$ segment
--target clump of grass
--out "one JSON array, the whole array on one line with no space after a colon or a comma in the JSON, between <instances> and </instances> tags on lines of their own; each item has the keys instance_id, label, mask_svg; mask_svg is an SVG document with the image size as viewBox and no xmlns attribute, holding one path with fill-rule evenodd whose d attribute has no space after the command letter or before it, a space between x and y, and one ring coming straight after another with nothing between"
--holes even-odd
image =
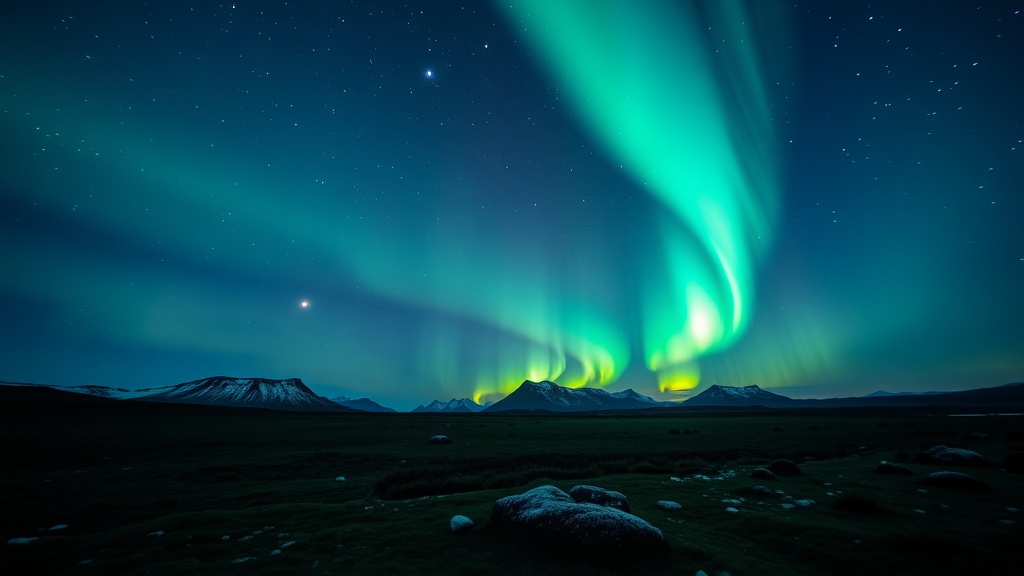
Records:
<instances>
[{"instance_id":1,"label":"clump of grass","mask_svg":"<svg viewBox=\"0 0 1024 576\"><path fill-rule=\"evenodd\" d=\"M894 451L893 458L896 462L905 463L909 461L913 455L911 451L904 449L901 449Z\"/></svg>"},{"instance_id":2,"label":"clump of grass","mask_svg":"<svg viewBox=\"0 0 1024 576\"><path fill-rule=\"evenodd\" d=\"M839 496L833 503L833 507L837 510L849 513L863 515L879 515L885 513L886 509L878 503L874 497L861 493L854 492Z\"/></svg>"},{"instance_id":3,"label":"clump of grass","mask_svg":"<svg viewBox=\"0 0 1024 576\"><path fill-rule=\"evenodd\" d=\"M499 458L462 458L404 466L385 475L375 487L375 494L384 499L393 500L521 486L541 478L558 479L572 479L595 478L610 474L663 474L686 475L706 472L713 466L706 459L670 454L618 454L596 455L541 454L527 457Z\"/></svg>"}]
</instances>

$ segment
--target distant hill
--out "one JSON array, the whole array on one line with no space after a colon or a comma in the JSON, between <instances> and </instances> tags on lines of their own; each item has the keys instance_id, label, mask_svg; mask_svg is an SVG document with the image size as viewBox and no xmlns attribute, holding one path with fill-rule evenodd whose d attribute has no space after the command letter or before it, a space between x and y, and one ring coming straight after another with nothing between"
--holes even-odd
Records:
<instances>
[{"instance_id":1,"label":"distant hill","mask_svg":"<svg viewBox=\"0 0 1024 576\"><path fill-rule=\"evenodd\" d=\"M942 394L946 392L931 391L927 392L890 392L882 390L879 390L863 396L863 398L888 397L893 396L912 396L927 395Z\"/></svg>"},{"instance_id":2,"label":"distant hill","mask_svg":"<svg viewBox=\"0 0 1024 576\"><path fill-rule=\"evenodd\" d=\"M943 407L996 407L1013 411L1024 410L1024 383L1011 383L1000 386L952 392L936 392L917 394L901 394L885 396L871 396L844 398L798 400L800 407L853 407L868 406L891 407L924 407L928 406Z\"/></svg>"},{"instance_id":3,"label":"distant hill","mask_svg":"<svg viewBox=\"0 0 1024 576\"><path fill-rule=\"evenodd\" d=\"M27 383L17 383L0 381L1 385L46 388L98 397L116 399L134 398L142 394L127 389L96 385L62 386L58 385Z\"/></svg>"},{"instance_id":4,"label":"distant hill","mask_svg":"<svg viewBox=\"0 0 1024 576\"><path fill-rule=\"evenodd\" d=\"M681 405L686 406L753 406L776 407L788 407L796 405L800 402L791 398L764 390L756 385L741 387L734 387L713 385L699 394L682 402Z\"/></svg>"},{"instance_id":5,"label":"distant hill","mask_svg":"<svg viewBox=\"0 0 1024 576\"><path fill-rule=\"evenodd\" d=\"M1014 411L1024 409L1024 383L1012 383L1000 386L953 392L899 393L876 392L865 396L821 399L794 399L764 390L757 386L733 387L713 385L703 392L679 404L680 407L715 406L727 407L760 406L775 408L832 408L855 407L925 407L929 406L944 407L1001 407Z\"/></svg>"},{"instance_id":6,"label":"distant hill","mask_svg":"<svg viewBox=\"0 0 1024 576\"><path fill-rule=\"evenodd\" d=\"M396 410L381 405L368 398L352 398L344 396L340 396L329 400L345 407L366 412L385 413L395 413Z\"/></svg>"},{"instance_id":7,"label":"distant hill","mask_svg":"<svg viewBox=\"0 0 1024 576\"><path fill-rule=\"evenodd\" d=\"M525 381L520 387L504 398L484 410L490 413L517 410L541 410L557 412L581 412L585 411L637 409L657 407L663 405L647 396L638 393L630 389L616 393L610 393L604 390L593 388L580 388L574 389L560 386L550 381L539 382Z\"/></svg>"},{"instance_id":8,"label":"distant hill","mask_svg":"<svg viewBox=\"0 0 1024 576\"><path fill-rule=\"evenodd\" d=\"M162 388L144 389L137 392L153 392L136 398L140 401L181 403L220 406L264 408L279 410L298 411L351 411L351 408L344 407L314 393L298 378L278 380L259 378L237 378L217 376Z\"/></svg>"},{"instance_id":9,"label":"distant hill","mask_svg":"<svg viewBox=\"0 0 1024 576\"><path fill-rule=\"evenodd\" d=\"M447 402L443 402L436 400L426 405L420 405L411 411L415 413L431 412L450 413L469 413L478 412L486 408L469 398L456 399L454 398Z\"/></svg>"}]
</instances>

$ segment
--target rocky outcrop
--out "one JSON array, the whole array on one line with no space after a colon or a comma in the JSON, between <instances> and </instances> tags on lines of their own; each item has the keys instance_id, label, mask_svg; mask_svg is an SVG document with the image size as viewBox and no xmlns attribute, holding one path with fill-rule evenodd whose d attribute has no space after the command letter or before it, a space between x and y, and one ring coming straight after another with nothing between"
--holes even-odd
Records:
<instances>
[{"instance_id":1,"label":"rocky outcrop","mask_svg":"<svg viewBox=\"0 0 1024 576\"><path fill-rule=\"evenodd\" d=\"M522 541L565 556L615 558L618 562L633 555L646 555L663 549L665 545L661 531L644 520L619 509L590 502L578 502L570 495L554 486L544 485L521 494L505 497L495 502L490 521L491 526L505 532Z\"/></svg>"}]
</instances>

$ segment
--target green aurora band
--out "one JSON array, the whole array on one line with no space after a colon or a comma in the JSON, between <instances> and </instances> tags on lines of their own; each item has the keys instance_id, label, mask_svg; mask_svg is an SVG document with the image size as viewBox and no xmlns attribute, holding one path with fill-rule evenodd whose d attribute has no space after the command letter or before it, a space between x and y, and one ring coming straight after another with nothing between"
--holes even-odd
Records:
<instances>
[{"instance_id":1,"label":"green aurora band","mask_svg":"<svg viewBox=\"0 0 1024 576\"><path fill-rule=\"evenodd\" d=\"M547 67L552 81L567 92L588 129L665 209L657 220L661 245L652 245L642 254L641 307L644 356L647 367L658 374L660 391L683 391L695 387L699 378L697 360L701 355L722 350L741 337L750 319L757 266L770 246L777 213L777 190L768 99L751 15L739 0L709 0L701 3L564 0L518 0L505 7L510 19L535 46Z\"/></svg>"},{"instance_id":2,"label":"green aurora band","mask_svg":"<svg viewBox=\"0 0 1024 576\"><path fill-rule=\"evenodd\" d=\"M697 385L697 358L733 344L750 322L756 267L770 245L777 204L767 101L754 41L738 2L711 2L699 16L670 3L519 1L506 8L511 22L536 44L556 86L568 93L588 129L662 208L642 235L628 271L609 254L605 237L560 247L555 255L547 238L509 227L506 213L470 213L464 197L473 197L456 167L437 165L393 179L368 170L373 154L351 155L348 139L314 133L285 150L268 150L265 165L252 164L244 146L215 148L162 118L178 111L154 101L152 111L123 124L119 92L100 82L92 89L110 104L80 113L57 81L22 73L22 91L36 95L21 114L4 116L4 132L41 151L36 172L11 173L17 201L72 226L93 226L142 254L189 263L208 274L237 273L255 284L281 282L280 277L315 279L321 291L312 295L314 313L279 317L280 303L270 295L239 297L231 285L205 281L172 291L177 279L170 271L141 274L134 265L109 263L102 252L81 251L43 235L37 238L69 265L59 269L21 256L12 235L3 255L22 272L2 281L7 291L60 301L72 281L83 334L100 333L123 345L168 346L210 354L263 358L272 368L287 372L298 369L288 358L307 358L301 370L313 381L372 380L384 393L399 394L411 375L444 394L461 395L470 387L476 401L497 400L525 380L551 380L570 387L608 385L624 375L638 346L648 369L657 373L662 391L683 391ZM393 332L380 328L386 321L355 318L333 303L352 293L367 294L418 320ZM351 202L367 190L407 197L406 213L392 215L385 203ZM384 132L360 148L391 154L398 135ZM338 158L325 186L311 160L327 155ZM272 345L259 331L290 335L286 345ZM238 336L236 327L255 318L261 325ZM372 351L344 362L348 350ZM39 184L34 176L43 170L55 174Z\"/></svg>"}]
</instances>

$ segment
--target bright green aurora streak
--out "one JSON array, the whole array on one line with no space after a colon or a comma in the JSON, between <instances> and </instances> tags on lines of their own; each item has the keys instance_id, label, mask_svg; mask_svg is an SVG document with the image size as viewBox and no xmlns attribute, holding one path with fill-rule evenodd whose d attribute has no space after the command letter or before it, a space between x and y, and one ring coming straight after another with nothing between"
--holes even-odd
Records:
<instances>
[{"instance_id":1,"label":"bright green aurora streak","mask_svg":"<svg viewBox=\"0 0 1024 576\"><path fill-rule=\"evenodd\" d=\"M657 373L661 391L682 391L695 387L699 377L696 361L701 355L726 348L741 336L750 319L757 266L770 246L778 206L770 111L766 93L755 28L747 8L738 0L710 0L698 3L565 0L517 0L505 8L511 19L539 51L553 81L567 92L588 128L607 149L664 208L657 222L660 241L641 254L642 337L646 367Z\"/></svg>"}]
</instances>

